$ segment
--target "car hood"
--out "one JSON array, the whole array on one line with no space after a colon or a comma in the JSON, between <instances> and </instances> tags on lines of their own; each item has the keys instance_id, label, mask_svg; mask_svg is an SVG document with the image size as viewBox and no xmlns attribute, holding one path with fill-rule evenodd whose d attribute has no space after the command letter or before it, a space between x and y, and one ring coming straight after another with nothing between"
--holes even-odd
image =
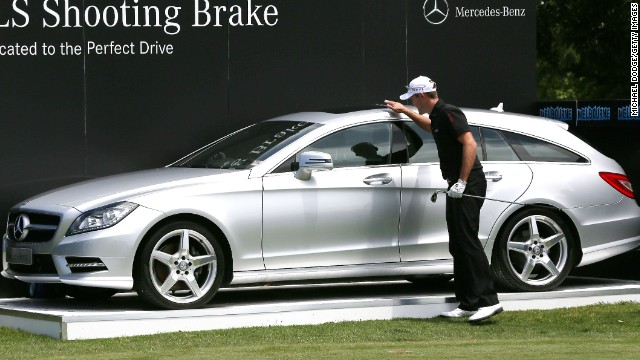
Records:
<instances>
[{"instance_id":1,"label":"car hood","mask_svg":"<svg viewBox=\"0 0 640 360\"><path fill-rule=\"evenodd\" d=\"M47 207L51 205L75 208L82 212L101 206L120 201L131 200L136 197L160 191L187 187L207 183L213 183L248 178L249 170L192 169L188 168L177 168L171 167L120 174L82 182L53 190L39 195L21 203L22 206L33 207Z\"/></svg>"}]
</instances>

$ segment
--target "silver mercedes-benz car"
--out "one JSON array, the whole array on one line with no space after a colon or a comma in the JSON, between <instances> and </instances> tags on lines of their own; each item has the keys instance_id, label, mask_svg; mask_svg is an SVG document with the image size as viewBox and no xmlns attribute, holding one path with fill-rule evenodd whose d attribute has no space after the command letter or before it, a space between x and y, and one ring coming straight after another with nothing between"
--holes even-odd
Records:
<instances>
[{"instance_id":1,"label":"silver mercedes-benz car","mask_svg":"<svg viewBox=\"0 0 640 360\"><path fill-rule=\"evenodd\" d=\"M106 177L51 191L23 202L10 209L3 245L3 276L29 283L63 283L72 297L110 296L119 291L134 291L158 308L181 309L198 307L210 301L221 286L353 278L401 278L420 283L451 278L453 267L445 221L445 199L433 195L447 186L441 175L434 139L407 118L383 108L337 113L296 113L261 122L235 132L163 168ZM568 132L564 123L522 115L465 109L488 182L487 198L481 211L480 235L497 281L511 290L546 291L559 285L574 267L591 264L640 246L640 211L629 181L620 166Z\"/></svg>"}]
</instances>

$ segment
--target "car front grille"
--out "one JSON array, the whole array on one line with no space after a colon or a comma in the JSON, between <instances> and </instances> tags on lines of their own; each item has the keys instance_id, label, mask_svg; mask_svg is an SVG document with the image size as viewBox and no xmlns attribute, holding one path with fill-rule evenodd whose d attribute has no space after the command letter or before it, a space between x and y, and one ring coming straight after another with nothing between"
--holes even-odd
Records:
<instances>
[{"instance_id":1,"label":"car front grille","mask_svg":"<svg viewBox=\"0 0 640 360\"><path fill-rule=\"evenodd\" d=\"M33 256L31 265L26 265L9 263L9 269L14 272L20 274L30 274L28 275L39 274L43 275L46 274L57 274L57 271L54 265L51 255L45 255L37 254Z\"/></svg>"},{"instance_id":2,"label":"car front grille","mask_svg":"<svg viewBox=\"0 0 640 360\"><path fill-rule=\"evenodd\" d=\"M32 212L17 212L9 214L7 234L12 241L35 243L40 243L52 240L60 222L60 216L56 215ZM26 232L26 235L19 237Z\"/></svg>"}]
</instances>

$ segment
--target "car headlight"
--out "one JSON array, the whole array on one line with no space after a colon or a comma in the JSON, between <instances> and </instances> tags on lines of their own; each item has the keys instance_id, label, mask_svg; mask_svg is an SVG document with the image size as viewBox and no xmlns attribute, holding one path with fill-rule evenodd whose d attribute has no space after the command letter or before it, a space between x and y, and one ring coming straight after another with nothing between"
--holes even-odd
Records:
<instances>
[{"instance_id":1,"label":"car headlight","mask_svg":"<svg viewBox=\"0 0 640 360\"><path fill-rule=\"evenodd\" d=\"M138 207L138 205L130 202L120 202L92 210L78 217L73 223L67 232L67 236L92 231L99 230L111 227L117 224Z\"/></svg>"}]
</instances>

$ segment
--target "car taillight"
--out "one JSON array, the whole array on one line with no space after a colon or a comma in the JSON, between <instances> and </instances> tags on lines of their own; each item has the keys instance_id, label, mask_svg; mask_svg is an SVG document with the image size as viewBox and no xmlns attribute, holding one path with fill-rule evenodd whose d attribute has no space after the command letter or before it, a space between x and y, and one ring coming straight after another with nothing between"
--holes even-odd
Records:
<instances>
[{"instance_id":1,"label":"car taillight","mask_svg":"<svg viewBox=\"0 0 640 360\"><path fill-rule=\"evenodd\" d=\"M614 188L621 193L626 196L632 199L635 198L632 186L630 181L625 175L621 174L604 172L600 172L599 174L602 178L604 180Z\"/></svg>"}]
</instances>

